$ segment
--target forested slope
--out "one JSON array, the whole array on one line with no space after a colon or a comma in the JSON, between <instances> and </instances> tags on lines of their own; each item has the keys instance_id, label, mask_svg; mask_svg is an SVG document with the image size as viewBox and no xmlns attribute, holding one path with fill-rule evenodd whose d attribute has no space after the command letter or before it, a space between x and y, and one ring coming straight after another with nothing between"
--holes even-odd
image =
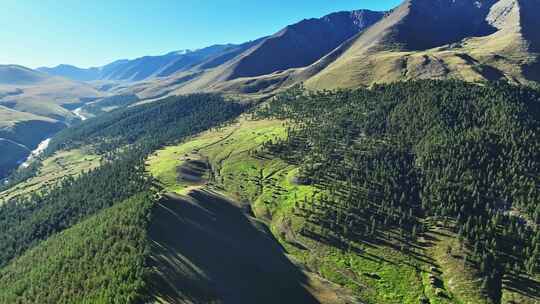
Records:
<instances>
[{"instance_id":1,"label":"forested slope","mask_svg":"<svg viewBox=\"0 0 540 304\"><path fill-rule=\"evenodd\" d=\"M145 298L144 289L144 275L145 255L148 248L146 237L146 231L150 217L150 212L154 199L150 193L139 194L76 225L50 238L35 248L30 250L0 271L0 303L135 303Z\"/></svg>"},{"instance_id":2,"label":"forested slope","mask_svg":"<svg viewBox=\"0 0 540 304\"><path fill-rule=\"evenodd\" d=\"M529 279L538 276L540 255L540 209L539 200L540 140L538 136L540 113L540 94L535 91L500 83L481 86L454 81L418 81L376 86L371 90L308 93L293 91L272 102L261 112L263 116L291 120L286 139L266 144L264 149L299 167L298 182L316 186L321 191L296 200L294 213L308 220L299 232L304 236L348 250L366 242L377 242L386 238L389 231L399 232L398 243L403 242L406 247L413 246L428 232L432 222L440 220L449 231L456 234L466 251L461 257L464 265L474 269L482 283L481 288L488 298L497 303L515 288L538 290L539 280ZM532 292L531 297L538 299L538 292Z\"/></svg>"},{"instance_id":3,"label":"forested slope","mask_svg":"<svg viewBox=\"0 0 540 304\"><path fill-rule=\"evenodd\" d=\"M194 160L203 160L209 164L208 185L224 191L242 202L250 202L254 215L269 225L290 256L310 270L350 290L364 303L427 303L436 304L473 303L536 303L540 298L538 208L538 148L539 92L530 89L499 83L477 85L458 81L415 81L377 86L370 89L312 92L296 88L262 105L254 116L245 115L235 125L203 133L183 143L162 149L152 155L147 162L148 170L167 191L183 194L202 184L184 179L185 170Z\"/></svg>"},{"instance_id":4,"label":"forested slope","mask_svg":"<svg viewBox=\"0 0 540 304\"><path fill-rule=\"evenodd\" d=\"M136 269L142 267L145 233L132 230L145 228L137 227L145 218L131 218L121 212L137 212L132 205L146 206L153 190L152 181L144 171L143 161L148 153L167 143L172 143L206 129L218 126L239 114L246 106L226 101L217 95L196 95L184 97L170 98L163 101L115 112L63 131L53 142L46 154L50 155L62 149L91 146L95 153L101 154L102 161L98 167L75 177L67 177L27 195L19 196L0 205L0 282L3 293L0 299L3 303L13 303L14 298L22 303L37 301L71 303L81 303L82 299L91 303L133 303L141 286L142 272ZM107 212L78 226L83 221L139 194L143 195L115 211ZM114 257L105 250L108 245L122 247L112 251L118 253L126 249L127 257ZM85 256L81 257L69 250L83 249L86 244L90 246L88 254L96 257ZM88 227L101 220L105 221L93 233L87 236ZM39 260L48 262L35 269L29 269L28 264ZM47 282L32 282L48 274L55 275ZM105 279L99 269L110 269ZM62 272L74 280L69 282L61 277ZM126 224L121 228L113 226L115 221ZM63 247L68 243L75 246L65 251ZM113 293L118 287L127 292ZM91 273L85 273L85 269L92 269Z\"/></svg>"},{"instance_id":5,"label":"forested slope","mask_svg":"<svg viewBox=\"0 0 540 304\"><path fill-rule=\"evenodd\" d=\"M159 226L161 216L151 217L154 191L184 193L192 187L210 187L235 199L246 215L266 224L293 262L307 270L301 286L322 303L341 303L357 297L366 303L423 303L440 304L471 303L536 303L540 298L540 242L539 141L540 92L503 83L468 84L463 82L425 80L374 86L370 89L310 92L298 87L283 93L233 123L229 123L250 107L214 95L204 94L176 97L113 111L60 132L44 157L55 157L57 152L90 149L101 162L88 172L58 180L29 195L19 196L0 205L0 301L7 303L33 301L80 303L83 297L89 303L135 303L156 292L143 273L152 265L143 263L151 252L144 227ZM188 236L179 244L173 230L167 237L175 245L167 255L184 258ZM321 281L311 276L321 276L336 284L317 289ZM213 291L222 292L211 279L205 280ZM126 252L125 258L115 260L111 254ZM77 254L89 248L95 256ZM188 226L199 227L195 216ZM38 259L43 265L29 268ZM45 284L40 280L46 276L52 278ZM210 202L203 200L195 205L204 206ZM207 264L208 274L217 271ZM103 272L111 279L104 282Z\"/></svg>"}]
</instances>

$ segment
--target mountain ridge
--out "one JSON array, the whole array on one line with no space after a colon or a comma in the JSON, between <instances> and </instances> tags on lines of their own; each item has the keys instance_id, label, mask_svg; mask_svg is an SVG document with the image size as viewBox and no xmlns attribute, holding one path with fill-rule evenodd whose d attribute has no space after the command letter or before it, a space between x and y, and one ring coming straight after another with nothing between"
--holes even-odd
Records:
<instances>
[{"instance_id":1,"label":"mountain ridge","mask_svg":"<svg viewBox=\"0 0 540 304\"><path fill-rule=\"evenodd\" d=\"M11 64L9 65L0 65L0 85L27 85L39 83L44 81L51 77L47 74L36 71L20 65Z\"/></svg>"},{"instance_id":2,"label":"mountain ridge","mask_svg":"<svg viewBox=\"0 0 540 304\"><path fill-rule=\"evenodd\" d=\"M131 82L143 80L150 77L164 77L191 67L201 63L215 55L236 45L231 44L217 44L208 47L196 50L188 50L174 51L163 55L153 56L144 56L130 60L126 59L117 60L109 64L99 67L93 67L85 69L66 64L61 64L55 67L41 67L36 70L53 75L65 77L81 81L93 81L100 80L123 81Z\"/></svg>"},{"instance_id":3,"label":"mountain ridge","mask_svg":"<svg viewBox=\"0 0 540 304\"><path fill-rule=\"evenodd\" d=\"M400 80L424 78L458 78L469 81L497 80L502 79L523 84L536 81L522 71L529 64L538 61L538 55L533 52L538 40L533 34L523 35L524 29L529 32L535 27L536 19L529 17L525 20L521 17L525 14L535 15L536 10L522 8L523 1L507 0L475 2L465 1L443 1L431 2L424 0L408 0L396 8L385 18L360 35L356 39L340 57L318 68L319 72L305 81L309 88L325 88L348 87ZM425 28L432 28L437 26L442 29L447 26L463 30L450 35L439 35L431 30L421 30ZM438 25L431 16L443 15L439 19L447 21ZM527 5L537 7L538 1L530 1ZM446 8L454 6L455 11ZM461 15L468 16L465 21ZM477 17L471 18L471 14Z\"/></svg>"},{"instance_id":4,"label":"mountain ridge","mask_svg":"<svg viewBox=\"0 0 540 304\"><path fill-rule=\"evenodd\" d=\"M263 41L257 46L242 57L233 65L233 69L225 79L228 80L245 77L251 77L264 75L287 69L308 66L359 32L370 26L382 18L385 13L366 10L357 10L349 12L337 12L318 18L305 19L297 23L288 26Z\"/></svg>"},{"instance_id":5,"label":"mountain ridge","mask_svg":"<svg viewBox=\"0 0 540 304\"><path fill-rule=\"evenodd\" d=\"M286 27L274 34L241 44L216 45L178 55L173 52L160 56L146 56L131 60L122 60L99 68L81 69L67 65L61 65L54 68L39 68L38 70L52 74L86 81L93 80L109 80L135 82L148 81L155 78L184 77L183 73L221 68L221 71L198 87L203 87L213 82L229 81L238 78L258 76L292 68L304 67L314 62L339 45L370 25L381 19L386 12L378 12L367 10L357 10L332 13L319 18L306 19ZM81 72L88 72L91 76L79 76ZM67 66L73 71L64 72Z\"/></svg>"}]
</instances>

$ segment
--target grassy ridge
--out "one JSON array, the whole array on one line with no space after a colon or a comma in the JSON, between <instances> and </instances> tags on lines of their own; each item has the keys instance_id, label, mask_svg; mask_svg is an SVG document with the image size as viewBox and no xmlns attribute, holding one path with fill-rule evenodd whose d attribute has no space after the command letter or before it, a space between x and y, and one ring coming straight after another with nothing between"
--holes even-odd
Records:
<instances>
[{"instance_id":1,"label":"grassy ridge","mask_svg":"<svg viewBox=\"0 0 540 304\"><path fill-rule=\"evenodd\" d=\"M259 301L266 303L287 303L303 289L295 285L301 283L314 298L324 304L342 304L356 301L350 292L322 280L315 274L303 272L299 276L297 267L284 266L283 262L268 269L266 265L282 256L283 252L268 246L268 240L276 237L258 236L250 241L242 240L243 236L254 227L261 231L268 229L260 222L251 218L251 225L243 225L240 219L230 214L232 209L241 207L250 219L252 215L247 207L252 198L261 198L258 203L252 206L259 220L264 220L264 213L279 211L276 204L269 211L264 198L272 195L270 187L261 193L259 187L253 181L262 174L270 179L279 171L295 169L278 159L257 159L250 156L251 152L265 142L283 137L286 131L281 121L252 121L243 117L236 124L215 130L204 132L185 141L179 145L166 147L153 153L146 162L147 169L157 180L166 192L175 192L156 209L163 209L153 222L153 227L160 227L153 234L158 245L153 251L162 270L158 277L166 277L168 284L159 284L155 289L163 303L174 303L177 298L203 299L220 298L220 294L215 294L215 287L231 284L226 282L209 283L204 274L211 274L221 267L207 262L201 262L206 253L193 253L194 248L204 243L205 234L187 234L185 226L203 227L214 237L221 234L234 235L235 241L250 246L241 250L250 257L232 263L233 268L242 263L241 270L229 270L230 280L235 282L237 274L242 273L242 283L229 286L231 295L237 295L240 286L251 285L256 288L246 292L240 291L242 301L271 292ZM211 172L205 175L209 184L185 181L182 177L185 173L180 169L201 158L211 164ZM191 219L192 209L186 206L190 204L201 205L195 210L209 210L217 216L208 223L202 222L208 214ZM273 276L284 285L264 283L266 287L259 285ZM236 200L215 199L224 191ZM252 264L259 269L259 275L255 275L249 271ZM235 253L225 250L228 258L234 260ZM239 232L229 232L228 229L239 226ZM177 280L173 288L167 287L171 280ZM228 200L240 207L230 208ZM192 238L198 239L197 244L190 245ZM211 231L215 225L222 225L215 231ZM310 297L306 297L298 303L303 303ZM182 233L172 232L173 227ZM288 271L298 274L283 274ZM217 246L218 242L208 246ZM265 259L260 256L269 255Z\"/></svg>"}]
</instances>

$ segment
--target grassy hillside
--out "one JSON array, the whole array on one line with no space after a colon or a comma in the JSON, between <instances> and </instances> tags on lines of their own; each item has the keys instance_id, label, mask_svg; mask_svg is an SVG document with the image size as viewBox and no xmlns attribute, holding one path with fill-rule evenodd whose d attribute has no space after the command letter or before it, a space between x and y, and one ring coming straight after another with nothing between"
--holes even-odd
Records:
<instances>
[{"instance_id":1,"label":"grassy hillside","mask_svg":"<svg viewBox=\"0 0 540 304\"><path fill-rule=\"evenodd\" d=\"M217 179L226 171L236 175L238 183L252 188L251 183L243 183L242 178L248 178L245 170L255 169L255 163L263 170L273 170L269 166L264 169L264 162L247 157L250 150L273 138L284 134L282 123L277 121L249 121L242 119L239 123L218 130L205 132L178 146L167 147L150 156L147 162L147 169L159 182L164 191L171 193L156 207L157 211L149 233L155 244L151 250L156 264L154 273L155 281L153 292L163 303L175 303L180 299L190 299L198 304L216 301L227 303L249 303L256 299L262 303L288 302L315 303L347 303L354 298L349 292L322 280L315 274L304 271L291 263L261 222L252 216L247 193L226 191ZM221 252L221 259L228 262L213 264L215 250ZM202 162L209 162L205 170L197 170ZM216 215L217 220L207 218L206 211ZM288 166L277 159L275 166ZM222 194L224 190L231 194L233 199ZM193 238L199 239L196 245L192 243ZM235 239L233 243L227 240L231 237ZM177 259L178 254L186 259Z\"/></svg>"},{"instance_id":2,"label":"grassy hillside","mask_svg":"<svg viewBox=\"0 0 540 304\"><path fill-rule=\"evenodd\" d=\"M25 85L36 84L44 81L49 78L46 74L26 68L21 66L15 65L0 65L0 85Z\"/></svg>"},{"instance_id":3,"label":"grassy hillside","mask_svg":"<svg viewBox=\"0 0 540 304\"><path fill-rule=\"evenodd\" d=\"M39 167L35 173L34 176L9 188L4 191L0 192L0 204L19 196L24 196L57 184L65 178L75 178L81 174L91 171L99 166L102 156L95 154L89 146L83 149L77 149L65 151L60 151L51 156L46 158L40 162Z\"/></svg>"},{"instance_id":4,"label":"grassy hillside","mask_svg":"<svg viewBox=\"0 0 540 304\"><path fill-rule=\"evenodd\" d=\"M151 156L147 162L148 170L162 183L166 190L182 194L190 191L192 184L183 182L177 168L181 167L187 159L208 158L215 176L214 183L241 201L252 202L251 207L256 217L271 226L274 235L294 258L322 276L354 291L359 298L370 303L418 303L418 299L424 294L424 284L420 268L430 269L430 265L386 245L375 245L364 248L369 251L364 257L352 252L343 251L330 245L302 237L299 231L303 225L304 219L294 215L294 200L321 191L315 187L296 183L295 179L299 168L269 154L263 155L255 153L265 143L286 137L287 130L282 121L256 121L242 120L239 124L221 130L204 133L181 145L166 148ZM183 246L176 249L182 252ZM474 284L470 289L474 290Z\"/></svg>"},{"instance_id":5,"label":"grassy hillside","mask_svg":"<svg viewBox=\"0 0 540 304\"><path fill-rule=\"evenodd\" d=\"M71 105L75 105L87 102L92 99L102 96L101 92L87 84L72 81L64 78L51 76L44 73L19 66L0 66L0 106L4 106L17 111L36 115L66 122L70 122L77 117L68 110Z\"/></svg>"},{"instance_id":6,"label":"grassy hillside","mask_svg":"<svg viewBox=\"0 0 540 304\"><path fill-rule=\"evenodd\" d=\"M327 279L346 287L366 303L512 303L535 303L539 300L538 251L538 210L532 200L518 195L511 197L511 211L501 206L479 207L480 202L489 204L490 199L468 204L467 194L475 184L496 196L485 176L479 176L465 168L474 165L477 156L469 158L472 163L462 164L459 173L468 174L446 186L444 177L433 178L426 164L432 163L424 157L444 157L445 136L436 135L449 125L456 133L476 125L489 133L504 132L503 138L521 138L528 143L516 142L511 153L527 165L514 169L517 177L506 176L515 191L534 195L534 180L523 180L534 167L534 152L525 147L538 144L530 132L538 127L538 101L534 92L505 86L482 88L461 83L420 82L378 87L371 91L314 94L310 97L286 99L271 116L274 120L251 121L245 118L236 125L202 134L180 145L168 147L151 156L147 162L148 171L160 181L166 190L184 194L197 185L186 181L181 175L193 160L205 160L211 167L208 177L211 182L242 202L249 202L256 217L270 225L272 232L293 258ZM466 142L457 141L453 146L481 147L485 144L471 133ZM426 152L431 140L443 148ZM483 219L499 223L497 229L481 223ZM452 189L461 189L460 200L453 200ZM460 210L465 210L479 218L469 220ZM427 186L415 185L416 173ZM409 157L416 157L417 165L408 166ZM358 173L340 172L343 165ZM452 151L452 159L461 159L460 152ZM365 162L373 168L353 168ZM476 118L475 113L490 113L485 117ZM524 132L521 137L511 136L512 132ZM494 169L501 174L511 169ZM528 221L518 220L516 213Z\"/></svg>"},{"instance_id":7,"label":"grassy hillside","mask_svg":"<svg viewBox=\"0 0 540 304\"><path fill-rule=\"evenodd\" d=\"M138 95L131 94L126 95L117 95L104 98L83 106L81 107L81 111L84 117L93 117L98 116L111 111L131 105L139 101Z\"/></svg>"}]
</instances>

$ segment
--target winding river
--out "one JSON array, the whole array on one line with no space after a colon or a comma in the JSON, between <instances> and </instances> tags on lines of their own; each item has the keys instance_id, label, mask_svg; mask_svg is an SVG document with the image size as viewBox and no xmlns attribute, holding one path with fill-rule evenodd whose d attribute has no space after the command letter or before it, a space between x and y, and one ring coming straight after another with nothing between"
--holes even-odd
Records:
<instances>
[{"instance_id":1,"label":"winding river","mask_svg":"<svg viewBox=\"0 0 540 304\"><path fill-rule=\"evenodd\" d=\"M73 111L73 115L74 114L77 116L83 121L87 120L87 117L82 114L82 107L80 107L76 109Z\"/></svg>"},{"instance_id":2,"label":"winding river","mask_svg":"<svg viewBox=\"0 0 540 304\"><path fill-rule=\"evenodd\" d=\"M4 138L0 138L0 141L6 141L16 145L28 151L29 155L24 159L19 161L20 167L27 168L33 160L34 160L46 150L49 145L52 138L47 138L40 142L36 148L32 151L26 146L9 139ZM89 118L82 114L82 106L72 111L72 113L79 117L83 122Z\"/></svg>"},{"instance_id":3,"label":"winding river","mask_svg":"<svg viewBox=\"0 0 540 304\"><path fill-rule=\"evenodd\" d=\"M39 144L36 149L32 151L26 159L20 166L24 168L28 167L33 160L40 155L46 150L49 145L51 138L47 138L40 143Z\"/></svg>"}]
</instances>

